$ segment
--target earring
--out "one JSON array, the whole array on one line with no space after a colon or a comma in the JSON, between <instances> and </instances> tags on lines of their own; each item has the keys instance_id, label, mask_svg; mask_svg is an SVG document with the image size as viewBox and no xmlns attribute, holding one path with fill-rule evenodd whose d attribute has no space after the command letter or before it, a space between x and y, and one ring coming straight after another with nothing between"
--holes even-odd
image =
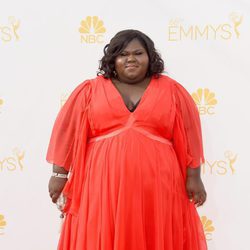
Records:
<instances>
[{"instance_id":1,"label":"earring","mask_svg":"<svg viewBox=\"0 0 250 250\"><path fill-rule=\"evenodd\" d=\"M116 79L117 77L117 73L114 69L113 74L113 75Z\"/></svg>"}]
</instances>

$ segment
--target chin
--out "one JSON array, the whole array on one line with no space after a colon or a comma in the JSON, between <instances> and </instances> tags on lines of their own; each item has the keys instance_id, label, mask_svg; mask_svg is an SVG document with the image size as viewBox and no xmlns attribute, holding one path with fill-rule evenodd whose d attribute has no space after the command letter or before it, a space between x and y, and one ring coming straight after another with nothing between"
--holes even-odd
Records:
<instances>
[{"instance_id":1,"label":"chin","mask_svg":"<svg viewBox=\"0 0 250 250\"><path fill-rule=\"evenodd\" d=\"M140 73L139 75L138 72L126 72L126 74L123 74L121 77L122 80L129 83L135 83L141 81L145 78L145 75Z\"/></svg>"},{"instance_id":2,"label":"chin","mask_svg":"<svg viewBox=\"0 0 250 250\"><path fill-rule=\"evenodd\" d=\"M127 78L132 79L141 79L142 78L141 74L139 74L136 72L128 72L126 75Z\"/></svg>"},{"instance_id":3,"label":"chin","mask_svg":"<svg viewBox=\"0 0 250 250\"><path fill-rule=\"evenodd\" d=\"M128 75L127 78L130 79L134 79L141 78L137 75L131 74L132 75Z\"/></svg>"},{"instance_id":4,"label":"chin","mask_svg":"<svg viewBox=\"0 0 250 250\"><path fill-rule=\"evenodd\" d=\"M141 79L142 78L136 75L131 75L126 77L127 79L127 81L131 82L135 82Z\"/></svg>"}]
</instances>

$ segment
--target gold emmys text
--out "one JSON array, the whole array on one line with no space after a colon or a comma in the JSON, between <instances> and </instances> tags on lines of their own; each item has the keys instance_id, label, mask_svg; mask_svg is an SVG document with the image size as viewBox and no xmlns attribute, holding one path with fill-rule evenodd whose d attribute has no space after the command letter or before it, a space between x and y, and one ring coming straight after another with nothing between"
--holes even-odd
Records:
<instances>
[{"instance_id":1,"label":"gold emmys text","mask_svg":"<svg viewBox=\"0 0 250 250\"><path fill-rule=\"evenodd\" d=\"M12 155L5 157L1 159L0 160L0 172L3 171L15 171L20 170L21 172L24 168L24 164L23 163L25 152L18 149L14 149Z\"/></svg>"}]
</instances>

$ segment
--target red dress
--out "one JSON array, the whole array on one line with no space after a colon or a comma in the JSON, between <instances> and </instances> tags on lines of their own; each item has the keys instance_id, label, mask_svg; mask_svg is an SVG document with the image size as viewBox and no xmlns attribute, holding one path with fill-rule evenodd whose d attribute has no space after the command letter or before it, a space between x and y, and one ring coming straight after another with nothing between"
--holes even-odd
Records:
<instances>
[{"instance_id":1,"label":"red dress","mask_svg":"<svg viewBox=\"0 0 250 250\"><path fill-rule=\"evenodd\" d=\"M190 202L187 196L185 186L186 170L187 166L198 167L204 160L199 116L195 105L190 95L180 84L168 77L163 75L158 78L153 77L143 95L139 104L134 112L130 112L125 105L121 95L109 79L99 76L94 79L85 81L75 89L61 110L54 125L47 156L48 161L71 171L71 176L63 191L68 200L65 209L66 216L58 246L59 250L207 250L202 226L194 204Z\"/></svg>"}]
</instances>

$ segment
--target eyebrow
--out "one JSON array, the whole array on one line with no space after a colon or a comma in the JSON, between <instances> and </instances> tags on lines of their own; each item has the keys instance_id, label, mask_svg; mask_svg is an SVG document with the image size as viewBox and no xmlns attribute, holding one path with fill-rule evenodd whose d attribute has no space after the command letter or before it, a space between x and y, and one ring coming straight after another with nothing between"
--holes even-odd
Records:
<instances>
[{"instance_id":1,"label":"eyebrow","mask_svg":"<svg viewBox=\"0 0 250 250\"><path fill-rule=\"evenodd\" d=\"M147 50L143 48L140 48L132 50L132 52L142 51L146 51ZM129 51L125 49L123 50L121 51L123 52L127 52Z\"/></svg>"}]
</instances>

